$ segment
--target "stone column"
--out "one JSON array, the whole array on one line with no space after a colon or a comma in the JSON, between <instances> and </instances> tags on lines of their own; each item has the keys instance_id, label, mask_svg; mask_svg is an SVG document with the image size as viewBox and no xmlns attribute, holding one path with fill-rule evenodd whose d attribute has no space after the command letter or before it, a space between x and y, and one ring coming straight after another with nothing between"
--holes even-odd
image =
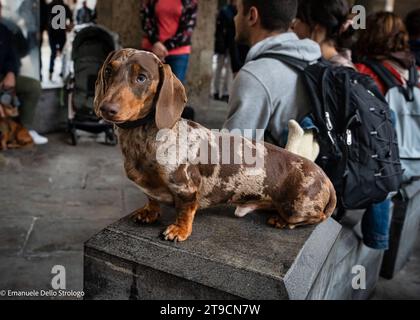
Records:
<instances>
[{"instance_id":1,"label":"stone column","mask_svg":"<svg viewBox=\"0 0 420 320\"><path fill-rule=\"evenodd\" d=\"M119 34L121 43L123 47L140 48L141 39L143 33L141 25L141 5L142 1L136 0L113 1L105 0L98 0L97 5L98 19L98 23Z\"/></svg>"},{"instance_id":2,"label":"stone column","mask_svg":"<svg viewBox=\"0 0 420 320\"><path fill-rule=\"evenodd\" d=\"M202 110L203 107L207 107L209 103L210 88L212 76L212 59L214 51L214 38L217 10L217 0L212 0L208 1L199 1L199 5L197 23L193 38L192 52L187 79L187 84L190 104L193 105L196 110Z\"/></svg>"},{"instance_id":3,"label":"stone column","mask_svg":"<svg viewBox=\"0 0 420 320\"><path fill-rule=\"evenodd\" d=\"M412 10L419 8L419 4L418 0L406 0L404 1L395 1L395 12L401 16L403 18L405 18L408 13Z\"/></svg>"}]
</instances>

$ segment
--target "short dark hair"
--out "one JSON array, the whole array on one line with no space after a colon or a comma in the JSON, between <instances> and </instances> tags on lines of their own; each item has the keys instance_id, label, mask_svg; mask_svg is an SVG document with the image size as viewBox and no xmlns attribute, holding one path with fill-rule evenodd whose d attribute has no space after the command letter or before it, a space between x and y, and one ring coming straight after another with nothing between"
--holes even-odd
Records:
<instances>
[{"instance_id":1,"label":"short dark hair","mask_svg":"<svg viewBox=\"0 0 420 320\"><path fill-rule=\"evenodd\" d=\"M334 41L335 45L340 48L349 47L351 38L356 31L350 26L346 30L342 30L344 25L346 24L351 17L350 14L350 8L348 0L299 0L298 5L297 18L308 25L313 30L317 24L324 27L326 31L326 36L327 40Z\"/></svg>"},{"instance_id":2,"label":"short dark hair","mask_svg":"<svg viewBox=\"0 0 420 320\"><path fill-rule=\"evenodd\" d=\"M409 35L413 37L420 37L420 8L410 12L407 16L405 20L406 25Z\"/></svg>"},{"instance_id":3,"label":"short dark hair","mask_svg":"<svg viewBox=\"0 0 420 320\"><path fill-rule=\"evenodd\" d=\"M271 31L285 31L289 29L293 20L296 18L297 8L297 0L242 0L243 7L244 9L244 13L247 14L251 7L255 7L258 11L260 16L261 24L264 29Z\"/></svg>"}]
</instances>

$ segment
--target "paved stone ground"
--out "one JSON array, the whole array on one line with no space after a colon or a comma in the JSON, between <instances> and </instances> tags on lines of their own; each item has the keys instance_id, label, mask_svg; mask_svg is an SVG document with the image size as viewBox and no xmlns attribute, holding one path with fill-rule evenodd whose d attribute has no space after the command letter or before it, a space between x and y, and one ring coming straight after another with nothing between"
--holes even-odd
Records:
<instances>
[{"instance_id":1,"label":"paved stone ground","mask_svg":"<svg viewBox=\"0 0 420 320\"><path fill-rule=\"evenodd\" d=\"M81 290L83 286L83 261L82 257L83 243L106 226L129 213L144 203L144 196L124 176L121 157L118 148L99 144L89 137L83 138L78 147L72 147L67 144L62 134L49 135L50 144L26 150L6 152L1 155L0 174L0 200L1 204L0 217L0 289L40 290L51 289L51 270L54 265L62 265L66 267L67 279L67 290Z\"/></svg>"},{"instance_id":2,"label":"paved stone ground","mask_svg":"<svg viewBox=\"0 0 420 320\"><path fill-rule=\"evenodd\" d=\"M420 236L418 236L415 249L408 263L392 280L388 280L381 278L378 284L372 299L377 300L388 300L392 299L399 300L420 300Z\"/></svg>"},{"instance_id":3,"label":"paved stone ground","mask_svg":"<svg viewBox=\"0 0 420 320\"><path fill-rule=\"evenodd\" d=\"M25 150L3 152L0 156L0 290L51 290L52 266L63 265L67 271L67 290L83 290L83 243L106 226L141 206L146 199L125 177L119 148L102 145L103 137L83 136L77 147L68 146L65 134L49 134L50 144ZM380 280L374 299L420 298L420 241L408 266L392 281ZM213 128L218 128L228 108L223 103L212 103L211 107L196 114L199 121Z\"/></svg>"}]
</instances>

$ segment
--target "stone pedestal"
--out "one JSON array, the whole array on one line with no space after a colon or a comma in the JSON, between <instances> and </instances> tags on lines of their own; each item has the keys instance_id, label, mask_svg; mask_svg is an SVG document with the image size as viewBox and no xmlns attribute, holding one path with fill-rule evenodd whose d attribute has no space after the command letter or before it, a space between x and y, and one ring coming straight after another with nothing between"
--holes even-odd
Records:
<instances>
[{"instance_id":1,"label":"stone pedestal","mask_svg":"<svg viewBox=\"0 0 420 320\"><path fill-rule=\"evenodd\" d=\"M234 218L233 209L219 208L201 212L197 215L192 236L187 242L175 244L163 241L158 236L175 217L171 210L165 210L162 221L152 226L138 226L126 218L110 226L85 243L84 280L85 299L260 299L307 299L340 234L341 226L331 219L315 227L305 227L294 230L275 230L264 223L269 215L262 213L251 214L243 219ZM318 291L324 296L326 288L319 287Z\"/></svg>"},{"instance_id":2,"label":"stone pedestal","mask_svg":"<svg viewBox=\"0 0 420 320\"><path fill-rule=\"evenodd\" d=\"M366 300L372 295L376 286L379 276L383 255L383 251L370 249L363 244L360 223L365 211L349 211L341 222L342 226L339 236L333 247L329 256L316 280L308 298L318 300ZM354 289L352 285L352 280L358 275L359 266L364 268L365 272L365 289Z\"/></svg>"},{"instance_id":3,"label":"stone pedestal","mask_svg":"<svg viewBox=\"0 0 420 320\"><path fill-rule=\"evenodd\" d=\"M174 212L166 209L162 221L153 226L138 226L126 218L110 226L85 243L84 278L85 299L166 299L170 300L187 299L248 299L252 300L267 299L281 300L286 299L368 299L374 291L378 278L384 251L371 250L363 245L360 229L360 223L363 212L349 212L341 225L331 219L315 227L305 227L294 230L275 230L265 224L268 215L264 213L254 213L243 219L234 218L233 209L220 208L200 212L197 216L192 237L186 242L175 244L163 241L158 236L174 219ZM356 274L352 273L354 266L364 266L366 289L353 289L352 281Z\"/></svg>"}]
</instances>

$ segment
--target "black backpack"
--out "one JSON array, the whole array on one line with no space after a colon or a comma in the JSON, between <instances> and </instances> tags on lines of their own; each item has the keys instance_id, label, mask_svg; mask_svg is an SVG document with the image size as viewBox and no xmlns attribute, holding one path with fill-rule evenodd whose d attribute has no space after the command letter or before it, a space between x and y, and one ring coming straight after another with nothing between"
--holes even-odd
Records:
<instances>
[{"instance_id":1,"label":"black backpack","mask_svg":"<svg viewBox=\"0 0 420 320\"><path fill-rule=\"evenodd\" d=\"M319 130L317 140L320 145L320 154L316 162L328 175L335 187L339 200L339 206L343 209L366 209L369 205L384 201L390 193L398 190L402 177L402 173L396 133L392 123L390 108L383 96L377 88L373 80L369 76L361 74L349 67L335 67L323 58L313 65L298 59L278 54L263 54L256 59L269 58L278 60L301 71L306 85L312 106L312 111L310 116Z\"/></svg>"},{"instance_id":2,"label":"black backpack","mask_svg":"<svg viewBox=\"0 0 420 320\"><path fill-rule=\"evenodd\" d=\"M407 181L415 177L420 176L420 100L419 74L415 63L409 69L409 77L404 86L398 81L391 71L386 68L382 62L374 60L367 60L362 62L373 70L374 72L385 85L387 90L385 97L389 104L397 119L396 124L396 129L399 147L399 151L402 165L404 172L403 180Z\"/></svg>"}]
</instances>

